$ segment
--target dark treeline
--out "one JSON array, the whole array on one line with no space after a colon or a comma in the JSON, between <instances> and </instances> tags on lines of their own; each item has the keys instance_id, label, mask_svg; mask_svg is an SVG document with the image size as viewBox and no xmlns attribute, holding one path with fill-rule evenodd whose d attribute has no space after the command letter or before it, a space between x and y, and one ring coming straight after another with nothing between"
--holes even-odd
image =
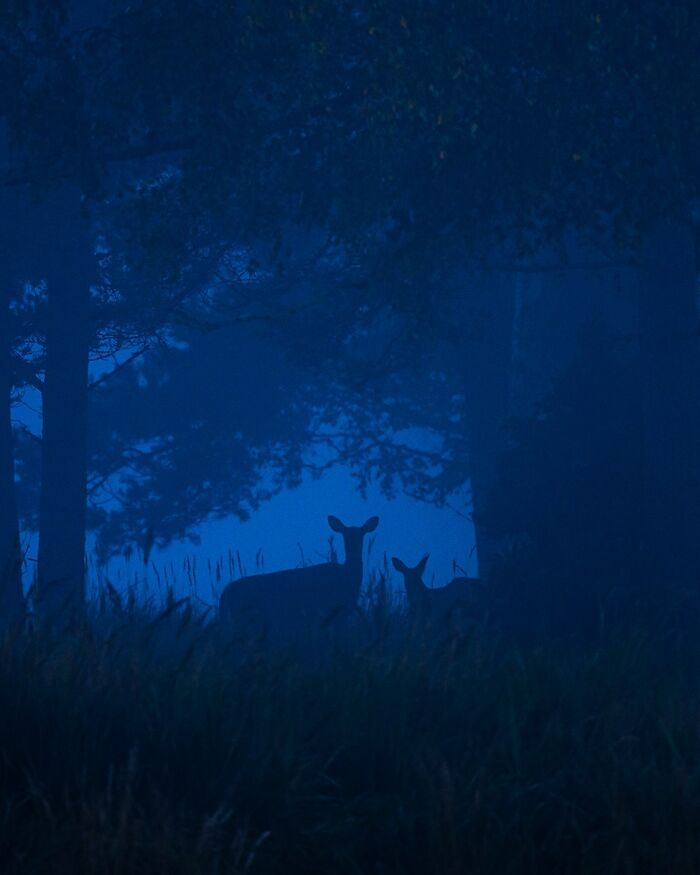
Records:
<instances>
[{"instance_id":1,"label":"dark treeline","mask_svg":"<svg viewBox=\"0 0 700 875\"><path fill-rule=\"evenodd\" d=\"M174 847L203 872L217 856L198 847L194 824L230 810L231 787L219 788L217 756L235 764L243 788L237 823L223 870L284 871L284 843L300 841L291 871L429 871L510 871L531 871L538 840L523 842L510 870L499 853L515 835L548 835L545 871L694 871L698 815L678 799L697 778L696 705L688 675L700 605L700 334L698 322L698 246L700 235L700 21L693 1L493 0L5 0L0 6L0 624L0 705L17 716L0 728L0 783L13 811L0 826L0 854L15 824L29 849L33 827L24 812L22 720L30 724L47 786L33 785L27 796L48 811L71 782L36 718L46 702L60 739L83 738L88 707L104 735L65 756L75 767L86 750L86 786L108 813L85 826L54 818L47 856L69 846L84 871L106 871L101 829L110 821L122 871L138 871L139 829L158 818L156 796L164 794L163 855L152 845L142 871L179 871ZM404 494L439 506L469 486L481 583L457 577L451 592L467 592L480 622L426 637L375 603L349 631L357 651L340 654L324 676L248 660L171 597L158 618L112 589L109 621L86 596L86 549L98 563L138 550L143 559L213 519L248 518L275 495L341 463L352 470L359 491L376 482L388 497ZM646 782L631 780L651 761L649 772L681 811L682 835L665 820L651 854ZM188 719L205 711L215 742L197 767L218 787L208 795L170 758L203 741ZM570 792L577 800L552 836L522 800L532 792L544 809ZM124 774L123 796L140 800L118 824L104 776L114 760ZM158 772L151 791L128 771L140 744ZM332 574L354 594L363 573L361 538L354 559ZM329 798L324 862L311 864L321 799ZM416 555L395 562L422 604L432 603L412 567ZM400 712L400 740L383 736L388 701ZM357 850L352 824L388 823ZM288 572L268 583L272 593L311 577ZM95 839L94 858L80 863L83 829ZM367 749L374 755L372 783L359 786ZM349 716L363 710L374 735L366 738ZM629 675L647 670L655 685L647 694ZM609 648L610 684L602 656L571 641ZM622 737L641 739L640 747L612 755ZM234 751L212 725L227 726L240 745ZM191 622L207 643L195 661ZM653 642L635 669L638 635ZM28 534L39 536L37 556L23 555ZM416 531L417 550L431 550L430 532ZM617 711L621 694L634 704L634 715ZM552 751L534 743L541 724ZM171 803L182 792L195 813ZM493 758L479 764L478 738ZM250 707L248 735L236 721ZM72 635L42 638L41 628Z\"/></svg>"},{"instance_id":2,"label":"dark treeline","mask_svg":"<svg viewBox=\"0 0 700 875\"><path fill-rule=\"evenodd\" d=\"M55 617L60 603L81 611L86 527L97 534L100 556L181 536L212 514L246 516L277 489L299 482L313 444L354 467L361 487L369 478L435 502L471 480L481 576L488 578L506 546L542 579L559 575L609 586L693 586L697 581L698 473L696 219L699 178L696 156L698 33L690 4L619 4L603 13L595 3L551 4L317 3L16 3L4 5L0 20L2 79L3 350L2 527L4 616L22 611L17 528L39 529L36 610ZM8 425L11 404L30 390L41 395L42 433ZM443 439L439 454L414 452L391 438L411 426L429 427Z\"/></svg>"}]
</instances>

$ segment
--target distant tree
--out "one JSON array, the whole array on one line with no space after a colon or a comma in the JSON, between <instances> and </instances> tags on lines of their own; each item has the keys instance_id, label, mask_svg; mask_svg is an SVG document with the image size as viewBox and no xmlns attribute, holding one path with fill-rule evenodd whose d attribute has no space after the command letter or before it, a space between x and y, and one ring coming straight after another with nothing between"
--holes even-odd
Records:
<instances>
[{"instance_id":1,"label":"distant tree","mask_svg":"<svg viewBox=\"0 0 700 875\"><path fill-rule=\"evenodd\" d=\"M648 559L662 576L697 579L700 560L695 544L698 521L698 389L697 298L694 239L700 182L697 149L700 90L700 31L693 3L644 2L601 9L600 4L498 3L437 3L421 0L398 4L387 0L332 19L329 4L320 4L304 14L323 59L336 58L336 82L345 70L347 104L330 116L325 129L328 140L342 133L343 143L319 153L330 169L316 178L335 183L326 199L339 205L334 225L356 241L359 227L376 243L378 227L392 233L389 255L405 273L410 265L476 259L530 269L543 256L570 267L572 238L578 251L595 251L598 264L635 266L638 276L640 381L643 388L645 453L642 469Z\"/></svg>"},{"instance_id":2,"label":"distant tree","mask_svg":"<svg viewBox=\"0 0 700 875\"><path fill-rule=\"evenodd\" d=\"M169 11L144 4L97 4L74 0L49 6L33 2L10 4L0 14L4 90L0 113L9 138L3 185L25 192L12 219L24 228L24 248L35 235L34 264L19 267L17 277L37 276L49 293L45 316L46 354L38 369L47 371L43 386L42 472L37 606L47 616L80 611L83 595L87 457L86 444L89 350L103 343L102 352L153 336L187 295L201 291L216 264L216 251L233 246L229 224L245 213L232 196L232 180L246 180L240 160L254 155L254 107L241 91L243 82L250 96L254 73L246 62L246 18L225 4L212 3L204 16L196 3L184 3ZM132 232L146 258L141 265L132 258L128 268L151 281L160 272L151 296L125 295L124 289L97 288L97 235L107 239L107 208L126 190L142 215ZM156 210L160 235L145 238ZM221 125L220 101L233 113ZM216 45L218 52L211 65L201 63ZM232 171L217 179L213 173L225 166ZM152 79L151 59L159 66L157 79ZM185 120L189 136L180 136ZM251 188L252 178L239 189Z\"/></svg>"},{"instance_id":3,"label":"distant tree","mask_svg":"<svg viewBox=\"0 0 700 875\"><path fill-rule=\"evenodd\" d=\"M518 556L519 566L509 583L504 609L508 622L560 633L595 632L600 622L637 614L640 603L658 595L658 580L646 560L644 538L644 482L638 477L644 461L643 417L641 400L640 359L628 342L616 342L603 324L593 322L582 328L571 363L553 383L552 389L528 411L512 417L508 425L508 445L499 458L498 472L481 510L483 526L506 547L505 557Z\"/></svg>"},{"instance_id":4,"label":"distant tree","mask_svg":"<svg viewBox=\"0 0 700 875\"><path fill-rule=\"evenodd\" d=\"M115 357L116 370L157 343L170 343L173 324L212 327L206 303L226 258L243 253L262 236L273 243L275 270L285 261L281 228L293 218L301 188L277 190L288 143L280 150L277 139L304 125L307 115L291 104L275 78L284 69L284 84L292 84L297 47L262 3L245 16L228 4L187 2L166 8L144 4L93 5L75 1L47 9L34 2L8 7L0 21L8 50L5 61L16 88L1 108L11 144L4 179L5 186L23 192L13 219L23 227L25 250L34 235L34 259L19 269L19 278L33 277L47 288L47 305L39 305L37 339L46 349L30 363L43 396L42 477L38 519L40 530L37 605L48 616L82 604L85 522L89 361ZM241 303L234 294L216 316L216 326L248 319L229 315ZM190 522L203 513L207 496L215 513L223 504L211 491L190 508ZM255 300L251 319L269 318L276 301ZM234 481L230 504L236 508L235 486L252 494L245 466ZM163 457L154 451L140 471L149 480ZM98 480L124 465L113 453L107 469L92 470ZM161 533L171 532L167 508L161 503ZM183 439L176 446L180 466L192 441ZM148 492L130 480L132 499ZM163 501L174 495L162 477ZM295 478L293 453L284 462ZM290 311L289 302L280 302L280 315ZM234 467L222 459L224 472Z\"/></svg>"}]
</instances>

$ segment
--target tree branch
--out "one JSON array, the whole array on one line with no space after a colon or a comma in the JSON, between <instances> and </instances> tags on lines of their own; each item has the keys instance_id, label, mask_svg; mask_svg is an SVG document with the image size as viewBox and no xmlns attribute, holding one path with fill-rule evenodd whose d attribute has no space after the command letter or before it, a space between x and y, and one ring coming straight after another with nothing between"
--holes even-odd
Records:
<instances>
[{"instance_id":1,"label":"tree branch","mask_svg":"<svg viewBox=\"0 0 700 875\"><path fill-rule=\"evenodd\" d=\"M598 271L628 269L636 269L637 265L633 262L615 262L604 261L600 262L564 262L553 264L520 264L516 263L496 264L486 264L483 269L487 271L510 273L544 273L574 271Z\"/></svg>"}]
</instances>

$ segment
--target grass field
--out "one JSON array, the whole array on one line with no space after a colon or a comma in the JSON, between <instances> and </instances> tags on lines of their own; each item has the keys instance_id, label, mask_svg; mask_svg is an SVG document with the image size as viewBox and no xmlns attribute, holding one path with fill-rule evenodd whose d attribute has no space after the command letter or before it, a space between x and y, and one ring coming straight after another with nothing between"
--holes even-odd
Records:
<instances>
[{"instance_id":1,"label":"grass field","mask_svg":"<svg viewBox=\"0 0 700 875\"><path fill-rule=\"evenodd\" d=\"M5 640L0 653L0 871L4 873L384 873L689 873L700 871L700 662L696 647L633 631L583 646L514 645L484 630L456 638L416 636L391 616L365 625L350 648L313 663L279 654L241 653L221 640L216 630L173 606L166 614L112 607L83 632L54 643L35 635Z\"/></svg>"}]
</instances>

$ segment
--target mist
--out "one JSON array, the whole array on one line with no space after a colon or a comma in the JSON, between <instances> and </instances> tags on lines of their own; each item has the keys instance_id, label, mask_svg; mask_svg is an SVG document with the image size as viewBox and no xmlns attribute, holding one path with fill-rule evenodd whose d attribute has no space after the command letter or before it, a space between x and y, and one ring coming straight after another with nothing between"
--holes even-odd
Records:
<instances>
[{"instance_id":1,"label":"mist","mask_svg":"<svg viewBox=\"0 0 700 875\"><path fill-rule=\"evenodd\" d=\"M700 26L693 2L455 2L374 0L137 0L13 0L0 9L0 796L0 869L4 872L438 873L695 871L700 855L698 692L700 613L700 259Z\"/></svg>"}]
</instances>

